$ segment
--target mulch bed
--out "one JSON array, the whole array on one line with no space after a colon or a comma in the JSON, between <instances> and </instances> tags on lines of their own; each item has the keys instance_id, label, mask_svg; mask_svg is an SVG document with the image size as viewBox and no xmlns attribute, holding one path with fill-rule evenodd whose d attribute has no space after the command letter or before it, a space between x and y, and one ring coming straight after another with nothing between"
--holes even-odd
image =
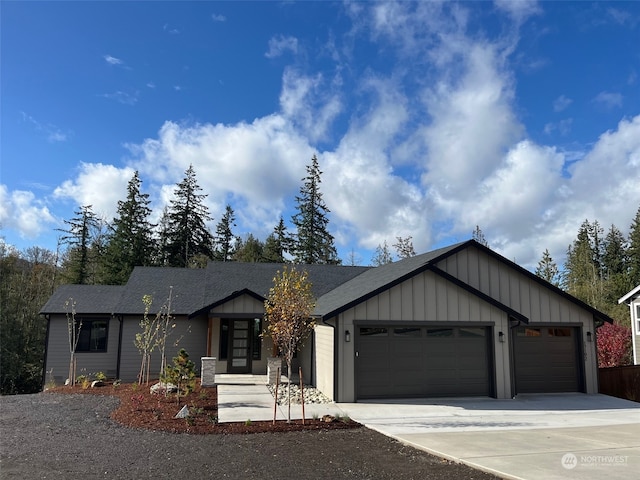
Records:
<instances>
[{"instance_id":1,"label":"mulch bed","mask_svg":"<svg viewBox=\"0 0 640 480\"><path fill-rule=\"evenodd\" d=\"M202 388L198 382L194 391L185 396L181 396L178 404L175 394L164 395L150 393L150 385L126 384L115 385L108 382L104 386L92 388L80 385L70 386L59 386L46 390L47 392L69 394L105 395L114 396L120 399L119 407L111 413L111 419L127 427L176 433L207 434L245 434L269 432L286 432L308 430L330 430L360 428L361 424L349 419L306 419L303 425L302 420L283 421L253 421L225 423L218 423L217 387ZM187 418L173 418L185 404L191 413Z\"/></svg>"}]
</instances>

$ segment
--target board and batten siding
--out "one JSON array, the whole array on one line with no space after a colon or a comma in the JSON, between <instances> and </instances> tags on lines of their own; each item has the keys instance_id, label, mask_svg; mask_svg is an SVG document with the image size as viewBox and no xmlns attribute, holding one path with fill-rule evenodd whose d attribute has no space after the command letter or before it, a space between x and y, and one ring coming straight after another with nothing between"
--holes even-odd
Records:
<instances>
[{"instance_id":1,"label":"board and batten siding","mask_svg":"<svg viewBox=\"0 0 640 480\"><path fill-rule=\"evenodd\" d=\"M206 316L190 318L183 316L178 316L171 321L176 326L171 329L166 341L166 353L167 363L170 364L180 349L184 348L189 355L189 359L194 362L196 370L199 374L201 363L201 357L206 356L208 323ZM141 317L128 316L124 318L120 367L120 377L123 382L137 382L142 360L142 357L134 342L136 333L141 333L140 323ZM161 355L157 346L152 354L150 372L150 378L158 379L160 372Z\"/></svg>"},{"instance_id":2,"label":"board and batten siding","mask_svg":"<svg viewBox=\"0 0 640 480\"><path fill-rule=\"evenodd\" d=\"M498 331L508 332L508 319L505 312L479 298L430 271L425 271L416 275L345 311L338 316L338 364L340 371L336 402L355 402L355 346L353 341L345 343L344 332L348 329L354 336L356 323L375 322L381 324L405 324L409 322L449 322L483 324L492 327L494 351L490 353L492 362L495 366L496 396L500 398L510 398L511 390L507 343L498 342Z\"/></svg>"},{"instance_id":3,"label":"board and batten siding","mask_svg":"<svg viewBox=\"0 0 640 480\"><path fill-rule=\"evenodd\" d=\"M319 322L314 329L315 354L314 375L316 387L330 399L334 399L334 328Z\"/></svg>"},{"instance_id":4,"label":"board and batten siding","mask_svg":"<svg viewBox=\"0 0 640 480\"><path fill-rule=\"evenodd\" d=\"M495 258L476 248L467 248L439 262L437 266L443 270L480 291L494 298L503 304L526 316L531 324L562 324L579 327L582 343L584 362L582 366L585 376L585 385L586 393L598 393L596 346L595 342L587 342L586 332L590 332L594 338L595 326L592 313L535 280ZM510 336L506 336L507 342L511 340Z\"/></svg>"},{"instance_id":5,"label":"board and batten siding","mask_svg":"<svg viewBox=\"0 0 640 480\"><path fill-rule=\"evenodd\" d=\"M70 358L69 333L66 315L51 315L49 322L49 332L45 370L45 381L49 381L52 377L57 385L62 385L69 376ZM98 372L102 372L112 379L116 376L119 327L119 320L114 317L109 317L107 348L107 352L76 352L76 376L94 374ZM82 315L88 320L95 318L107 318L103 315L99 316Z\"/></svg>"}]
</instances>

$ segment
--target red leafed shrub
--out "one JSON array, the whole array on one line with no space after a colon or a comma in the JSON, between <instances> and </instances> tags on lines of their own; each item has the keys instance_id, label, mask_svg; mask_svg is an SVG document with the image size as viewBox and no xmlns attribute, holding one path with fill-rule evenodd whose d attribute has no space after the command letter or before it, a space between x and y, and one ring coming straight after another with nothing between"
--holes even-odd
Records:
<instances>
[{"instance_id":1,"label":"red leafed shrub","mask_svg":"<svg viewBox=\"0 0 640 480\"><path fill-rule=\"evenodd\" d=\"M631 328L616 324L606 323L597 329L597 342L598 364L599 368L608 367L622 366L631 364L632 350Z\"/></svg>"}]
</instances>

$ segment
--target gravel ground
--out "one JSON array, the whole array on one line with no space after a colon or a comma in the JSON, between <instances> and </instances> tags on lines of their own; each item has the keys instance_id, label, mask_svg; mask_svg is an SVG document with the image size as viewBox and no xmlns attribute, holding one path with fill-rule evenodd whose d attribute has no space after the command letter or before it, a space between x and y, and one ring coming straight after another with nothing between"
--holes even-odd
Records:
<instances>
[{"instance_id":1,"label":"gravel ground","mask_svg":"<svg viewBox=\"0 0 640 480\"><path fill-rule=\"evenodd\" d=\"M118 399L109 396L41 393L41 394L0 397L0 479L115 479L206 478L247 480L318 479L425 479L443 480L476 479L489 480L497 477L421 452L366 428L309 432L269 433L242 435L202 435L174 434L132 429L121 426L108 417L118 403Z\"/></svg>"}]
</instances>

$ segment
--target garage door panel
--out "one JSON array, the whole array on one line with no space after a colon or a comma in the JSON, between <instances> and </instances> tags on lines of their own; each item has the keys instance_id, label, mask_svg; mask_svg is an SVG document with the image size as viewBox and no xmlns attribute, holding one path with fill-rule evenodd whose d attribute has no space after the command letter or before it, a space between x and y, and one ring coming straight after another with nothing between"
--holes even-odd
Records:
<instances>
[{"instance_id":1,"label":"garage door panel","mask_svg":"<svg viewBox=\"0 0 640 480\"><path fill-rule=\"evenodd\" d=\"M519 327L514 332L513 340L514 346L516 393L549 393L572 392L580 391L580 375L577 339L578 328L572 327Z\"/></svg>"},{"instance_id":2,"label":"garage door panel","mask_svg":"<svg viewBox=\"0 0 640 480\"><path fill-rule=\"evenodd\" d=\"M380 328L390 334L383 336L373 336L368 334L375 330L371 327L363 327L366 334L362 335L360 329L357 341L358 356L356 362L357 398L394 397L481 395L491 395L487 336L485 327L473 327L462 333L460 327L431 327L395 326ZM371 361L373 356L377 356L376 361Z\"/></svg>"}]
</instances>

